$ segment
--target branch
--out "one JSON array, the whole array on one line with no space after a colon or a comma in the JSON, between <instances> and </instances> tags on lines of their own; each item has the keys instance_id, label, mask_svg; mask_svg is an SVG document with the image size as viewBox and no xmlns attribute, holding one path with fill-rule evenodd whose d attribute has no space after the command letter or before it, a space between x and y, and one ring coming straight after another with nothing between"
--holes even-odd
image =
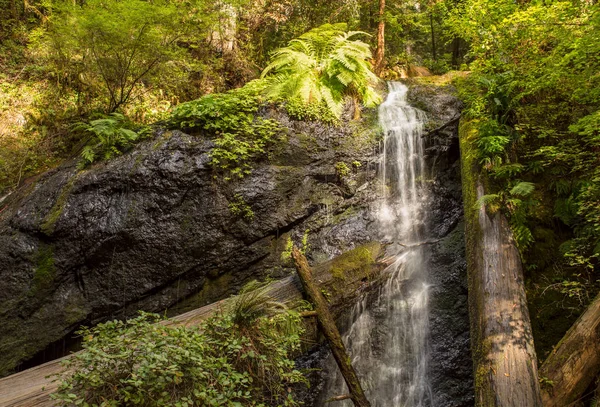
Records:
<instances>
[{"instance_id":1,"label":"branch","mask_svg":"<svg viewBox=\"0 0 600 407\"><path fill-rule=\"evenodd\" d=\"M351 363L351 359L347 352L326 300L312 277L312 272L305 257L296 246L292 246L292 255L296 270L306 294L315 307L320 327L329 344L332 354L338 365L350 392L353 404L357 407L371 407L371 406L364 393L357 375Z\"/></svg>"},{"instance_id":2,"label":"branch","mask_svg":"<svg viewBox=\"0 0 600 407\"><path fill-rule=\"evenodd\" d=\"M458 122L461 117L461 115L459 112L454 118L435 129L430 131L420 137L424 137L422 138L428 137L455 123Z\"/></svg>"},{"instance_id":3,"label":"branch","mask_svg":"<svg viewBox=\"0 0 600 407\"><path fill-rule=\"evenodd\" d=\"M351 397L351 395L347 394L343 395L341 395L333 397L325 401L325 403L328 403L337 401L341 401L352 398Z\"/></svg>"}]
</instances>

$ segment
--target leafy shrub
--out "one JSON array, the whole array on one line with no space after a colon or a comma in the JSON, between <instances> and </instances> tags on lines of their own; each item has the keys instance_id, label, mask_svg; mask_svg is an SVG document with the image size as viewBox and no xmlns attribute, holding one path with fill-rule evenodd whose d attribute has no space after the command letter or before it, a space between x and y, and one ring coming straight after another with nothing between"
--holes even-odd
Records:
<instances>
[{"instance_id":1,"label":"leafy shrub","mask_svg":"<svg viewBox=\"0 0 600 407\"><path fill-rule=\"evenodd\" d=\"M350 173L350 169L346 163L342 162L336 162L334 166L336 171L336 175L341 179L348 175Z\"/></svg>"},{"instance_id":2,"label":"leafy shrub","mask_svg":"<svg viewBox=\"0 0 600 407\"><path fill-rule=\"evenodd\" d=\"M328 124L339 125L339 119L332 112L325 103L306 103L298 98L291 98L293 99L283 100L285 110L290 117L297 120L310 121L321 121Z\"/></svg>"},{"instance_id":3,"label":"leafy shrub","mask_svg":"<svg viewBox=\"0 0 600 407\"><path fill-rule=\"evenodd\" d=\"M137 318L125 322L114 321L81 330L84 350L65 362L67 370L62 374L60 386L53 397L61 405L106 406L258 406L298 406L288 388L291 384L306 381L301 373L294 368L294 362L289 359L290 352L298 350L301 325L299 314L288 311L282 304L274 302L261 288L252 287L240 295L226 311L220 311L197 328L175 327L157 323L160 319L159 315L143 313Z\"/></svg>"},{"instance_id":4,"label":"leafy shrub","mask_svg":"<svg viewBox=\"0 0 600 407\"><path fill-rule=\"evenodd\" d=\"M99 119L93 120L88 123L79 123L76 127L77 130L82 130L91 135L91 140L83 149L81 154L83 167L92 163L99 158L108 159L123 152L133 144L141 135L132 130L133 124L124 115L117 113L112 113Z\"/></svg>"},{"instance_id":5,"label":"leafy shrub","mask_svg":"<svg viewBox=\"0 0 600 407\"><path fill-rule=\"evenodd\" d=\"M80 4L68 2L53 4L54 14L49 18L48 31L42 34L42 41L38 45L41 51L46 51L57 76L72 83L80 90L85 90L91 94L100 93L106 98L106 112L113 112L130 102L137 86L156 78L160 68L168 61L181 59L176 41L184 34L185 29L180 23L180 16L176 6L167 2L157 3L138 0L89 0Z\"/></svg>"},{"instance_id":6,"label":"leafy shrub","mask_svg":"<svg viewBox=\"0 0 600 407\"><path fill-rule=\"evenodd\" d=\"M277 121L257 116L259 108L264 101L262 94L265 84L261 81L252 81L242 88L219 94L211 94L194 101L181 104L174 109L170 121L171 126L187 129L201 128L214 137L216 146L211 153L211 163L215 169L225 172L227 181L232 177L241 178L250 173L251 167L251 162L266 154L269 146L277 140L281 130L281 126Z\"/></svg>"}]
</instances>

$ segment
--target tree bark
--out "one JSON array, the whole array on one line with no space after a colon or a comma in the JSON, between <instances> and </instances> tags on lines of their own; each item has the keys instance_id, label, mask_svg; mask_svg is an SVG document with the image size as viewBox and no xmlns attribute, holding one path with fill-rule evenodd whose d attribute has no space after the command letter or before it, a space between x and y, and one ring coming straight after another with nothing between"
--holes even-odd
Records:
<instances>
[{"instance_id":1,"label":"tree bark","mask_svg":"<svg viewBox=\"0 0 600 407\"><path fill-rule=\"evenodd\" d=\"M347 394L345 395L341 395L333 397L325 401L328 403L338 401L343 401L351 398L351 396Z\"/></svg>"},{"instance_id":2,"label":"tree bark","mask_svg":"<svg viewBox=\"0 0 600 407\"><path fill-rule=\"evenodd\" d=\"M435 38L434 23L433 12L430 12L430 25L431 33L432 49L433 61L437 61L436 43Z\"/></svg>"},{"instance_id":3,"label":"tree bark","mask_svg":"<svg viewBox=\"0 0 600 407\"><path fill-rule=\"evenodd\" d=\"M466 241L469 291L469 309L471 324L471 338L475 380L475 396L476 406L495 407L538 407L542 405L538 378L537 363L525 293L521 260L506 219L501 213L488 214L484 208L476 208L476 202L485 193L481 176L476 152L473 146L478 134L477 126L469 122L463 122L459 130L461 154L463 192L466 226Z\"/></svg>"},{"instance_id":4,"label":"tree bark","mask_svg":"<svg viewBox=\"0 0 600 407\"><path fill-rule=\"evenodd\" d=\"M380 75L383 69L384 56L385 44L385 23L384 18L385 4L385 0L379 0L378 22L377 39L377 46L375 54L375 59L374 70L375 74Z\"/></svg>"},{"instance_id":5,"label":"tree bark","mask_svg":"<svg viewBox=\"0 0 600 407\"><path fill-rule=\"evenodd\" d=\"M458 69L459 67L458 61L460 57L460 39L457 37L455 37L452 42L452 59L451 63L454 69Z\"/></svg>"},{"instance_id":6,"label":"tree bark","mask_svg":"<svg viewBox=\"0 0 600 407\"><path fill-rule=\"evenodd\" d=\"M582 397L593 381L600 373L600 294L568 331L540 368L540 375L547 384L543 389L542 398L544 407L561 407L569 405Z\"/></svg>"},{"instance_id":7,"label":"tree bark","mask_svg":"<svg viewBox=\"0 0 600 407\"><path fill-rule=\"evenodd\" d=\"M335 321L329 310L326 300L318 287L314 282L312 278L312 273L304 255L294 246L292 251L292 255L298 275L302 283L303 287L309 298L314 305L317 312L317 317L323 333L328 341L333 355L338 365L350 392L350 397L356 407L370 407L369 401L367 400L356 373L351 363L340 334L335 323Z\"/></svg>"}]
</instances>

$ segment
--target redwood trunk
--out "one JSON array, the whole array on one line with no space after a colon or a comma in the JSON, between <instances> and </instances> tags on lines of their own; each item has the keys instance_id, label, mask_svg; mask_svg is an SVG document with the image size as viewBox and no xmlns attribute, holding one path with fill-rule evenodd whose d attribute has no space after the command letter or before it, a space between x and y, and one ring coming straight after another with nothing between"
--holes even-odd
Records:
<instances>
[{"instance_id":1,"label":"redwood trunk","mask_svg":"<svg viewBox=\"0 0 600 407\"><path fill-rule=\"evenodd\" d=\"M537 407L542 405L538 378L537 363L525 293L521 260L505 217L500 212L490 216L483 207L478 212L478 231L466 229L469 238L479 235L478 241L471 240L472 247L467 246L473 261L469 271L469 295L475 378L476 405L500 407L516 406L523 407ZM476 192L479 198L484 195L483 185L479 184Z\"/></svg>"},{"instance_id":2,"label":"redwood trunk","mask_svg":"<svg viewBox=\"0 0 600 407\"><path fill-rule=\"evenodd\" d=\"M319 287L314 283L311 270L305 257L296 247L293 247L292 254L297 272L304 289L310 300L314 304L318 319L321 329L329 344L333 355L338 365L348 387L350 394L350 398L356 407L370 407L370 403L367 399L361 386L357 375L352 365L344 344L333 317L329 311L329 307L326 300L321 292Z\"/></svg>"},{"instance_id":3,"label":"redwood trunk","mask_svg":"<svg viewBox=\"0 0 600 407\"><path fill-rule=\"evenodd\" d=\"M459 134L461 153L463 196L466 226L466 240L469 293L469 310L471 326L471 337L475 382L475 401L477 407L538 407L542 405L535 352L523 281L523 272L519 254L506 219L501 213L488 214L484 208L477 208L476 203L485 193L474 143L479 134L476 123L463 121L460 126Z\"/></svg>"},{"instance_id":4,"label":"redwood trunk","mask_svg":"<svg viewBox=\"0 0 600 407\"><path fill-rule=\"evenodd\" d=\"M383 68L384 55L385 43L385 23L384 18L385 4L385 0L379 0L378 24L377 39L377 48L375 53L375 57L374 72L378 75L380 75Z\"/></svg>"},{"instance_id":5,"label":"redwood trunk","mask_svg":"<svg viewBox=\"0 0 600 407\"><path fill-rule=\"evenodd\" d=\"M598 296L565 335L540 368L540 375L548 385L543 387L542 398L544 407L561 407L569 405L582 397L595 378L600 374L600 296Z\"/></svg>"}]
</instances>

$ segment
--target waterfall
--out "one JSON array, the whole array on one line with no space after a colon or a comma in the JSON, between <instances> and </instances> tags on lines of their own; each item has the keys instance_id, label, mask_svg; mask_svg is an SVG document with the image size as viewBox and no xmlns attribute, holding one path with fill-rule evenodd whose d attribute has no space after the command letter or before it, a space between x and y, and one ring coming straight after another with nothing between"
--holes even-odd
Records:
<instances>
[{"instance_id":1,"label":"waterfall","mask_svg":"<svg viewBox=\"0 0 600 407\"><path fill-rule=\"evenodd\" d=\"M384 131L383 154L380 171L382 189L381 198L375 209L382 240L392 242L388 249L396 258L386 271L389 277L377 292L354 306L350 318L350 326L343 337L372 407L418 407L431 406L431 387L427 376L429 319L428 304L427 264L425 249L421 246L406 248L402 246L418 243L426 239L424 204L427 200L426 189L421 187L424 180L425 172L422 135L425 113L407 104L407 86L397 82L389 82L389 96L379 109L379 122ZM339 370L332 358L328 363L327 382L319 404L336 395L347 394L347 389ZM336 406L351 407L351 401L337 402Z\"/></svg>"}]
</instances>

